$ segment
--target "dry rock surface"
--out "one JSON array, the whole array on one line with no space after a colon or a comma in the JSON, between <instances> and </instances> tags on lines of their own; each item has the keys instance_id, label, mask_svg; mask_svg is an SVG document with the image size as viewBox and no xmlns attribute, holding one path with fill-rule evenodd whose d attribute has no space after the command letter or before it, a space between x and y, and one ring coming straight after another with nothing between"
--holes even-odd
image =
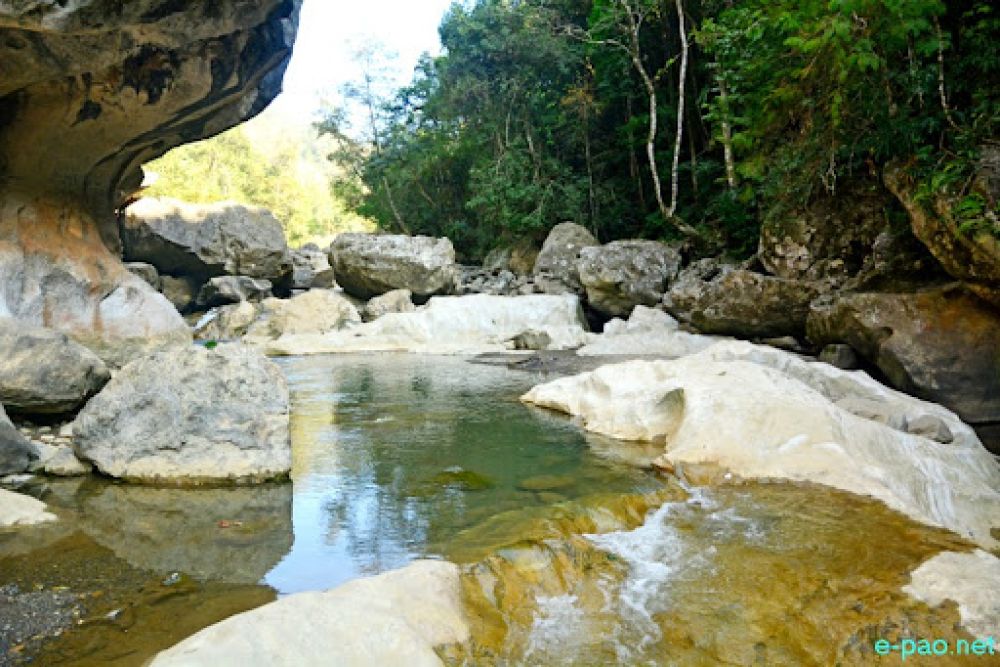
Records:
<instances>
[{"instance_id":1,"label":"dry rock surface","mask_svg":"<svg viewBox=\"0 0 1000 667\"><path fill-rule=\"evenodd\" d=\"M256 351L239 344L226 344L212 350L196 347L161 352L133 362L122 369L102 392L88 403L74 423L75 442L78 453L105 474L134 481L149 482L259 481L286 475L290 469L289 398L287 386L279 368Z\"/></svg>"},{"instance_id":2,"label":"dry rock surface","mask_svg":"<svg viewBox=\"0 0 1000 667\"><path fill-rule=\"evenodd\" d=\"M633 240L613 241L603 246L589 246L581 249L577 269L589 303L594 309L606 315L616 317L627 317L637 305L653 306L660 302L669 284L678 274L681 263L680 253L676 249L655 241Z\"/></svg>"},{"instance_id":3,"label":"dry rock surface","mask_svg":"<svg viewBox=\"0 0 1000 667\"><path fill-rule=\"evenodd\" d=\"M402 569L351 582L327 592L308 592L288 596L258 609L238 615L209 627L159 655L152 661L152 667L266 664L305 667L335 664L345 667L367 667L371 665L404 665L416 667L438 667L444 664L435 652L433 647L464 642L469 636L469 629L462 609L458 566L440 561L418 561Z\"/></svg>"},{"instance_id":4,"label":"dry rock surface","mask_svg":"<svg viewBox=\"0 0 1000 667\"><path fill-rule=\"evenodd\" d=\"M399 289L408 289L414 297L424 300L431 295L448 293L454 289L458 280L458 266L455 262L455 251L449 239L419 236L381 235L358 233L345 233L338 236L331 247L330 257L337 283L347 292L356 297L366 299Z\"/></svg>"}]
</instances>

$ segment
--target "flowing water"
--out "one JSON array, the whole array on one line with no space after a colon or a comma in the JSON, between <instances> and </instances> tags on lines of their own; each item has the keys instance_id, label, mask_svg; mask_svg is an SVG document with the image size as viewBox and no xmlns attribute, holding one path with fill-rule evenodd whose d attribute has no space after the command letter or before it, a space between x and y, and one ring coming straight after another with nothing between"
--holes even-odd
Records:
<instances>
[{"instance_id":1,"label":"flowing water","mask_svg":"<svg viewBox=\"0 0 1000 667\"><path fill-rule=\"evenodd\" d=\"M523 406L516 397L544 377L458 359L395 355L351 356L280 359L292 392L293 483L240 488L142 488L98 479L39 482L22 489L43 498L62 516L57 524L0 535L0 585L15 584L19 590L66 593L79 620L58 639L20 643L3 660L50 665L136 665L197 629L285 594L329 588L351 579L399 567L419 557L444 558L463 564L463 594L474 633L469 645L441 649L447 663L476 665L867 664L873 639L906 636L956 637L954 608L928 609L899 592L912 568L941 549L969 547L949 534L917 525L877 503L819 487L771 483L694 489L636 466L655 451L590 436L561 416Z\"/></svg>"}]
</instances>

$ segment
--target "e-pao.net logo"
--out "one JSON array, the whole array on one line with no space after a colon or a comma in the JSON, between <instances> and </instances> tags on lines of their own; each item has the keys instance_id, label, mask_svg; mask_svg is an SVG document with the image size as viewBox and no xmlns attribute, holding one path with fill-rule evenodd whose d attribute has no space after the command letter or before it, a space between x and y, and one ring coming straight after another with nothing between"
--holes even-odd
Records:
<instances>
[{"instance_id":1,"label":"e-pao.net logo","mask_svg":"<svg viewBox=\"0 0 1000 667\"><path fill-rule=\"evenodd\" d=\"M957 639L954 643L944 639L903 639L894 644L884 639L877 640L874 644L875 653L883 657L897 652L903 662L913 656L929 656L933 657L954 656L992 656L997 655L997 648L994 636L972 640Z\"/></svg>"}]
</instances>

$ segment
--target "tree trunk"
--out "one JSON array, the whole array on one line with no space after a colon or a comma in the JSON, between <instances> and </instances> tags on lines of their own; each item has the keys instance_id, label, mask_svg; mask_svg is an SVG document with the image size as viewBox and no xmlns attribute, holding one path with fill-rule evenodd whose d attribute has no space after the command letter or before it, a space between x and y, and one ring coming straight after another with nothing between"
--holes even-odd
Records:
<instances>
[{"instance_id":1,"label":"tree trunk","mask_svg":"<svg viewBox=\"0 0 1000 667\"><path fill-rule=\"evenodd\" d=\"M724 78L720 75L716 75L720 93L720 100L722 112L722 119L721 124L725 166L727 183L730 189L735 189L737 183L732 142L732 130L729 118L730 114L728 93Z\"/></svg>"},{"instance_id":2,"label":"tree trunk","mask_svg":"<svg viewBox=\"0 0 1000 667\"><path fill-rule=\"evenodd\" d=\"M684 90L687 73L688 59L688 46L682 0L676 0L676 4L681 50L681 63L678 88L677 123L671 175L671 202L668 211L668 217L673 218L676 212L679 186L678 182L679 160L682 143L684 119L685 95Z\"/></svg>"}]
</instances>

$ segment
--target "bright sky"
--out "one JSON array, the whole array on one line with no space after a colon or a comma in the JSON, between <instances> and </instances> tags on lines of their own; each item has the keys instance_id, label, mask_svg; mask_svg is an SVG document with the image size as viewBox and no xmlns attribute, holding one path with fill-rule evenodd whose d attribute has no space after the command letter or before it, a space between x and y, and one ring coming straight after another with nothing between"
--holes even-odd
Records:
<instances>
[{"instance_id":1,"label":"bright sky","mask_svg":"<svg viewBox=\"0 0 1000 667\"><path fill-rule=\"evenodd\" d=\"M437 28L453 0L304 0L299 32L291 62L284 83L284 92L274 103L275 111L294 116L303 121L309 121L318 107L325 91L335 90L342 84L358 77L358 70L351 60L351 53L357 46L373 39L381 42L391 52L399 55L393 63L398 86L409 81L420 54L426 51L436 55L440 50Z\"/></svg>"}]
</instances>

